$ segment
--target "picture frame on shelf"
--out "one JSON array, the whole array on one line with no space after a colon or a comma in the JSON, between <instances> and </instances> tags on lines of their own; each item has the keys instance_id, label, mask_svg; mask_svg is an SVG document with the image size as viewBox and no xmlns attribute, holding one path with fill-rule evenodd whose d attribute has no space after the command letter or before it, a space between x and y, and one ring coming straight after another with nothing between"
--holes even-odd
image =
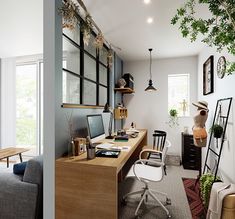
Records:
<instances>
[{"instance_id":1,"label":"picture frame on shelf","mask_svg":"<svg viewBox=\"0 0 235 219\"><path fill-rule=\"evenodd\" d=\"M203 65L203 95L207 95L213 93L214 91L214 56L210 56Z\"/></svg>"}]
</instances>

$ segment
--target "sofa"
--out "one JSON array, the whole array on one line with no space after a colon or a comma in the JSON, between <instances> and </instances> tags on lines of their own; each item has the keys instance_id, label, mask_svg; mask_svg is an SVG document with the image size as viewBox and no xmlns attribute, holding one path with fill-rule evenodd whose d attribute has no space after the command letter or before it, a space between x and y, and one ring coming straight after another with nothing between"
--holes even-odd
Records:
<instances>
[{"instance_id":1,"label":"sofa","mask_svg":"<svg viewBox=\"0 0 235 219\"><path fill-rule=\"evenodd\" d=\"M28 161L23 175L18 175L11 173L0 173L0 219L43 219L43 204L42 206L43 198L43 160L42 156L38 156Z\"/></svg>"}]
</instances>

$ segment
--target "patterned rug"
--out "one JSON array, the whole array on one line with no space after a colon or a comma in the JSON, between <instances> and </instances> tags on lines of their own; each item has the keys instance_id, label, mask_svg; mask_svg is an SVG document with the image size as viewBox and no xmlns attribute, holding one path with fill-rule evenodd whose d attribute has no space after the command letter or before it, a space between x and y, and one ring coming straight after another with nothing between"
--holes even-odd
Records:
<instances>
[{"instance_id":1,"label":"patterned rug","mask_svg":"<svg viewBox=\"0 0 235 219\"><path fill-rule=\"evenodd\" d=\"M197 179L182 178L186 194L191 212L192 216L193 219L205 219L206 217L206 211L201 200L199 192L199 184L198 182L195 188L195 180Z\"/></svg>"}]
</instances>

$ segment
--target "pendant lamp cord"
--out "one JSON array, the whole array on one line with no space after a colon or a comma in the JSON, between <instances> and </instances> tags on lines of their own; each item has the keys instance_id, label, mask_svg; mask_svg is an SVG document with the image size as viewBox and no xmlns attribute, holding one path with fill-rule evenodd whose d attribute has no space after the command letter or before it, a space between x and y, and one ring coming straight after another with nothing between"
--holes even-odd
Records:
<instances>
[{"instance_id":1,"label":"pendant lamp cord","mask_svg":"<svg viewBox=\"0 0 235 219\"><path fill-rule=\"evenodd\" d=\"M151 56L152 49L149 49L150 53L150 80L152 80L151 65L152 67L152 54Z\"/></svg>"}]
</instances>

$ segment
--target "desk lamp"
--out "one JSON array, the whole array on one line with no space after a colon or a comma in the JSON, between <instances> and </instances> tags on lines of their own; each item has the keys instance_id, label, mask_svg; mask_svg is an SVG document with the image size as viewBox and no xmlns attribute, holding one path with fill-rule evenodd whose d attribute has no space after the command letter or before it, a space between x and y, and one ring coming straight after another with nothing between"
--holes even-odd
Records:
<instances>
[{"instance_id":1,"label":"desk lamp","mask_svg":"<svg viewBox=\"0 0 235 219\"><path fill-rule=\"evenodd\" d=\"M112 111L111 111L109 106L107 102L104 107L103 113L110 113L109 130L108 128L109 136L106 137L106 139L112 139L115 137L113 136L112 135L112 127L113 115Z\"/></svg>"}]
</instances>

